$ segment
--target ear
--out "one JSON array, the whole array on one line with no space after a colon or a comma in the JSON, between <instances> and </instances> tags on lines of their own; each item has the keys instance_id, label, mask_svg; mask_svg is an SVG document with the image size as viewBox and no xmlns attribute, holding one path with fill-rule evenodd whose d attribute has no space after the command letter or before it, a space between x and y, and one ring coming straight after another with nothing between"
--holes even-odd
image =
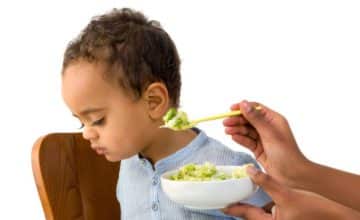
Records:
<instances>
[{"instance_id":1,"label":"ear","mask_svg":"<svg viewBox=\"0 0 360 220\"><path fill-rule=\"evenodd\" d=\"M169 99L168 91L166 87L163 83L157 82L150 84L144 92L143 94L146 101L149 117L155 120L162 118L162 117L166 112L168 108L170 100Z\"/></svg>"}]
</instances>

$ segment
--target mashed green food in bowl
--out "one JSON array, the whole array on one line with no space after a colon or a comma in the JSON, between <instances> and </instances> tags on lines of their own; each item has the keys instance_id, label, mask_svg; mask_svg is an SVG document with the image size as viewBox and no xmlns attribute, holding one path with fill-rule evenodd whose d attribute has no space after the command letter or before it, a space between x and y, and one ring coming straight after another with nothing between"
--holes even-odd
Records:
<instances>
[{"instance_id":1,"label":"mashed green food in bowl","mask_svg":"<svg viewBox=\"0 0 360 220\"><path fill-rule=\"evenodd\" d=\"M240 167L238 167L233 170L232 170L231 174L218 170L215 165L209 162L205 162L203 165L199 165L192 163L185 165L184 166L180 168L178 172L170 176L171 181L172 180L179 181L204 181L219 180L236 179L246 177L248 176L246 172L246 167L251 165L253 164L246 164Z\"/></svg>"},{"instance_id":2,"label":"mashed green food in bowl","mask_svg":"<svg viewBox=\"0 0 360 220\"><path fill-rule=\"evenodd\" d=\"M246 167L253 164L247 164L240 166L218 166L208 162L202 164L196 164L192 163L184 165L178 169L166 172L161 175L161 186L164 192L172 201L190 208L201 209L216 209L223 208L233 203L245 200L258 190L258 186L254 184L246 172Z\"/></svg>"}]
</instances>

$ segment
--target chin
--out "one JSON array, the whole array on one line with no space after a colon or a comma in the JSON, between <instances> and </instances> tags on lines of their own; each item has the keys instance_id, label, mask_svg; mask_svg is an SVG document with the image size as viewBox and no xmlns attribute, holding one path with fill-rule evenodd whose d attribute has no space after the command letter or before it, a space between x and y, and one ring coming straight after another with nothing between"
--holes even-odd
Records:
<instances>
[{"instance_id":1,"label":"chin","mask_svg":"<svg viewBox=\"0 0 360 220\"><path fill-rule=\"evenodd\" d=\"M122 160L130 158L130 157L134 155L126 156L122 156L107 154L106 154L104 155L106 159L110 162L118 162Z\"/></svg>"},{"instance_id":2,"label":"chin","mask_svg":"<svg viewBox=\"0 0 360 220\"><path fill-rule=\"evenodd\" d=\"M113 157L109 155L104 155L107 161L108 160L110 162L119 162L121 159L114 157Z\"/></svg>"}]
</instances>

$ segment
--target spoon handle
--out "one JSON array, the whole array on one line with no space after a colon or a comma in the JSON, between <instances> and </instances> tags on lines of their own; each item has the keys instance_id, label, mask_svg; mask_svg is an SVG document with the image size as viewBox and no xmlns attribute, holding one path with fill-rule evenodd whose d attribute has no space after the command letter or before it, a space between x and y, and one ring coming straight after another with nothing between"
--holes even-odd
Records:
<instances>
[{"instance_id":1,"label":"spoon handle","mask_svg":"<svg viewBox=\"0 0 360 220\"><path fill-rule=\"evenodd\" d=\"M193 120L190 122L196 124L198 123L208 121L224 118L228 117L233 116L241 115L242 114L240 110L235 110L237 111L232 111L220 114L218 114L202 118L196 119L197 120ZM260 110L261 108L260 106L256 106L255 108L256 110Z\"/></svg>"}]
</instances>

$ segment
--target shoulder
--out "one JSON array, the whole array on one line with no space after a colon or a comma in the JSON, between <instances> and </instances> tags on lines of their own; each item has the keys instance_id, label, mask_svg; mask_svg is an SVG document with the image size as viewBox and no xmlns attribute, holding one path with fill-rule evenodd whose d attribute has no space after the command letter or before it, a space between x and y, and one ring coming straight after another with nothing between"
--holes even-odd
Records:
<instances>
[{"instance_id":1,"label":"shoulder","mask_svg":"<svg viewBox=\"0 0 360 220\"><path fill-rule=\"evenodd\" d=\"M218 163L216 164L231 165L240 165L248 163L252 163L257 164L255 159L250 155L244 152L236 151L230 148L224 144L217 140L211 137L207 137L207 139L199 150L198 154L204 155L204 157L208 158L209 161L212 161Z\"/></svg>"},{"instance_id":2,"label":"shoulder","mask_svg":"<svg viewBox=\"0 0 360 220\"><path fill-rule=\"evenodd\" d=\"M140 159L139 159L137 155L134 156L127 159L122 160L120 166L119 176L124 177L122 178L133 176L135 175L138 176L144 172L144 162Z\"/></svg>"}]
</instances>

